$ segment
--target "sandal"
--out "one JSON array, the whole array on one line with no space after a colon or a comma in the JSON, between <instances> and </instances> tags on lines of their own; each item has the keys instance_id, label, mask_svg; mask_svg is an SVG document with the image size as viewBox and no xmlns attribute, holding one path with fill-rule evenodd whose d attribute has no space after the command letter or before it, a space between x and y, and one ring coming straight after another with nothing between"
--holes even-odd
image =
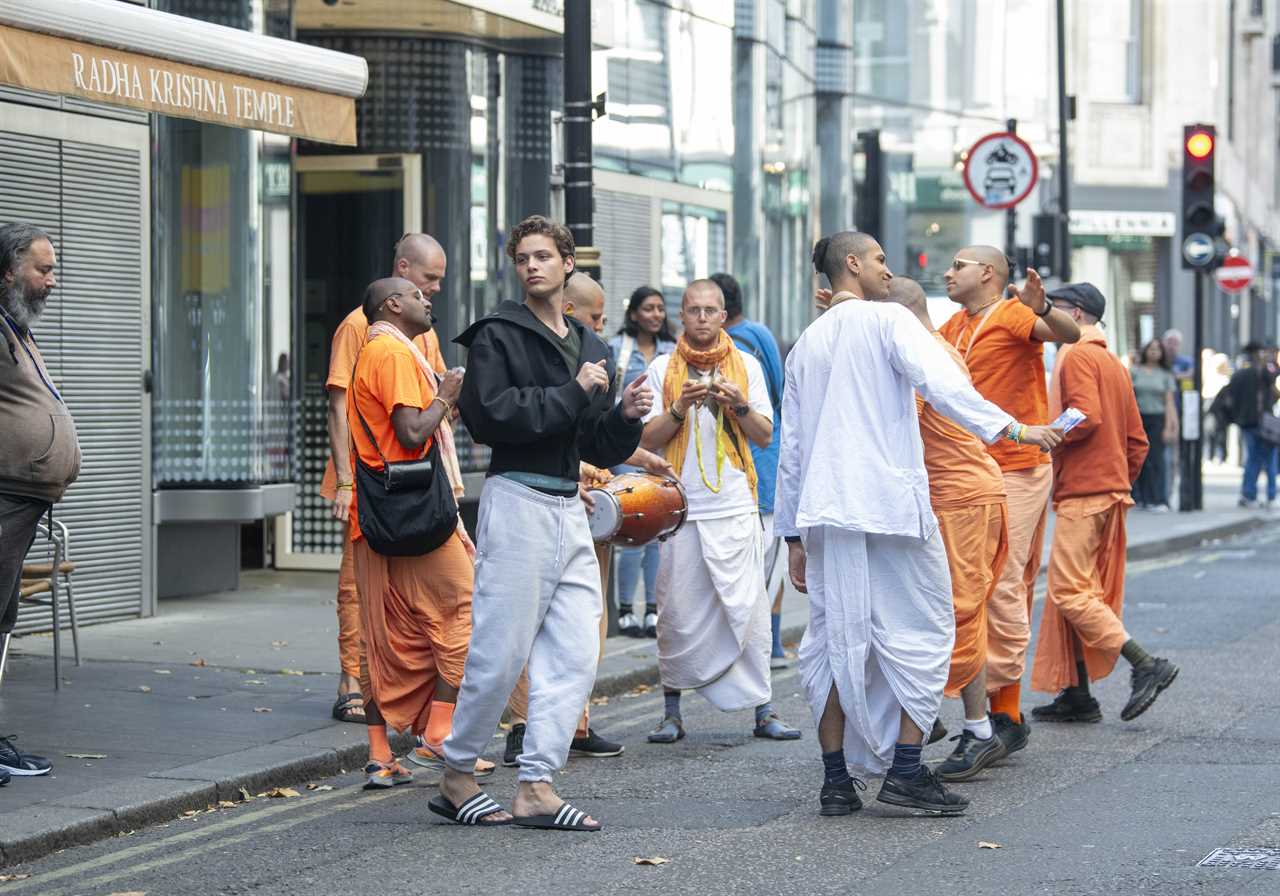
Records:
<instances>
[{"instance_id":1,"label":"sandal","mask_svg":"<svg viewBox=\"0 0 1280 896\"><path fill-rule=\"evenodd\" d=\"M332 708L332 716L336 721L366 724L366 719L361 692L351 692L339 695Z\"/></svg>"},{"instance_id":2,"label":"sandal","mask_svg":"<svg viewBox=\"0 0 1280 896\"><path fill-rule=\"evenodd\" d=\"M504 811L500 805L485 793L480 792L475 794L456 807L444 795L436 795L429 800L428 807L430 811L460 825L485 827L490 826L504 826L512 823L510 819L487 821L483 820L496 813Z\"/></svg>"},{"instance_id":3,"label":"sandal","mask_svg":"<svg viewBox=\"0 0 1280 896\"><path fill-rule=\"evenodd\" d=\"M588 817L587 813L577 809L566 801L554 814L549 814L526 816L515 816L511 822L516 826L535 829L566 831L596 832L602 830L602 826L598 821L589 824L585 821Z\"/></svg>"},{"instance_id":4,"label":"sandal","mask_svg":"<svg viewBox=\"0 0 1280 896\"><path fill-rule=\"evenodd\" d=\"M685 735L681 719L671 716L666 716L662 721L659 726L648 735L647 740L651 743L670 744L682 739Z\"/></svg>"}]
</instances>

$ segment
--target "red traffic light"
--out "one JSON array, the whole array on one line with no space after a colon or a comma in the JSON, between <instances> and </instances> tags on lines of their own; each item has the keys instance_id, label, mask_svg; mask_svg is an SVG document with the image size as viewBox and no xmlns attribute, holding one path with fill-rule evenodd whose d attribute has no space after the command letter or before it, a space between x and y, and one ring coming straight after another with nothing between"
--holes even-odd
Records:
<instances>
[{"instance_id":1,"label":"red traffic light","mask_svg":"<svg viewBox=\"0 0 1280 896\"><path fill-rule=\"evenodd\" d=\"M1185 144L1186 151L1193 159L1204 159L1211 155L1214 149L1214 135L1204 131L1196 131L1186 137Z\"/></svg>"}]
</instances>

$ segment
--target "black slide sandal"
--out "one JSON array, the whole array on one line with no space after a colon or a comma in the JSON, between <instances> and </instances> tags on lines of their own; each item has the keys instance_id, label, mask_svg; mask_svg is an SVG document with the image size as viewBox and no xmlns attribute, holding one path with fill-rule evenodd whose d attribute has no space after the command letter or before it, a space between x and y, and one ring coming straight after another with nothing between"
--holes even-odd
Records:
<instances>
[{"instance_id":1,"label":"black slide sandal","mask_svg":"<svg viewBox=\"0 0 1280 896\"><path fill-rule=\"evenodd\" d=\"M500 805L485 793L481 792L472 796L456 807L442 795L433 796L428 803L429 810L457 824L470 826L487 827L511 825L511 820L491 821L484 821L485 818L498 812L504 811Z\"/></svg>"},{"instance_id":2,"label":"black slide sandal","mask_svg":"<svg viewBox=\"0 0 1280 896\"><path fill-rule=\"evenodd\" d=\"M594 826L584 823L589 814L575 808L569 802L564 802L556 813L530 816L517 816L513 818L513 825L520 827L548 830L593 832L602 830L602 825L597 821Z\"/></svg>"}]
</instances>

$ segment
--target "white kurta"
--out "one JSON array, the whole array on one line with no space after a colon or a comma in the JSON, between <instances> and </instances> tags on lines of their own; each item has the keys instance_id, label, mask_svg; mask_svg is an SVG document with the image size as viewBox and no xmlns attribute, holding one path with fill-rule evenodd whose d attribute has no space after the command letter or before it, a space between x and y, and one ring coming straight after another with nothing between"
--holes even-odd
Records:
<instances>
[{"instance_id":1,"label":"white kurta","mask_svg":"<svg viewBox=\"0 0 1280 896\"><path fill-rule=\"evenodd\" d=\"M929 731L940 705L954 639L954 619L946 558L930 503L913 390L986 442L995 441L1013 418L980 397L920 322L901 305L852 300L837 304L804 332L788 356L782 416L781 450L774 525L776 534L803 538L811 620L800 650L800 671L815 720L820 720L833 684L846 717L845 748L849 764L863 773L879 773L888 767L898 735L901 707L922 731Z\"/></svg>"}]
</instances>

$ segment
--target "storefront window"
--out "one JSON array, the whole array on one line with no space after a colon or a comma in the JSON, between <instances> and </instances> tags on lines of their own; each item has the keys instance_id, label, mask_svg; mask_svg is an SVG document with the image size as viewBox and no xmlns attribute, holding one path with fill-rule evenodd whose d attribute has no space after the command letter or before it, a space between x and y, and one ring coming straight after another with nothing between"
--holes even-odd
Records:
<instances>
[{"instance_id":1,"label":"storefront window","mask_svg":"<svg viewBox=\"0 0 1280 896\"><path fill-rule=\"evenodd\" d=\"M292 223L288 140L277 136L156 115L153 157L154 324L153 345L153 476L157 487L227 485L290 480L290 425L293 390L290 351ZM167 10L241 28L266 29L262 5L244 0L179 0L161 5Z\"/></svg>"},{"instance_id":2,"label":"storefront window","mask_svg":"<svg viewBox=\"0 0 1280 896\"><path fill-rule=\"evenodd\" d=\"M684 288L693 281L727 269L727 226L725 214L721 211L668 202L663 205L661 224L661 285L669 317L678 320Z\"/></svg>"}]
</instances>

